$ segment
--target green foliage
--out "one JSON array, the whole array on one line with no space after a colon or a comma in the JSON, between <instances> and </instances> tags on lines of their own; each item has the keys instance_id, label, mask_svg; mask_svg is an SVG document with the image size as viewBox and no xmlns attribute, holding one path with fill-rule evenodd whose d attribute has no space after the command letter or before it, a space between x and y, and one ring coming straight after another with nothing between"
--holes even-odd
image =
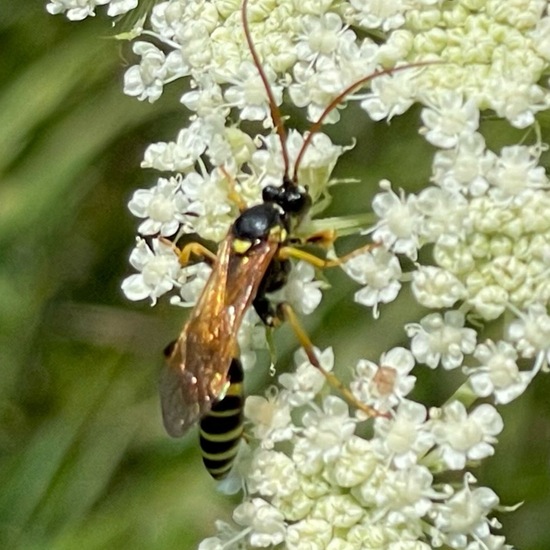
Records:
<instances>
[{"instance_id":1,"label":"green foliage","mask_svg":"<svg viewBox=\"0 0 550 550\"><path fill-rule=\"evenodd\" d=\"M215 493L213 484L200 465L193 436L181 442L171 442L161 428L156 382L161 350L182 323L181 314L151 311L148 305L131 307L118 291L121 279L129 272L127 257L133 243L134 223L126 209L127 199L136 187L147 186L150 176L138 168L144 148L151 141L172 138L181 118L176 100L152 106L124 97L121 91L124 57L132 57L129 45L112 40L109 22L101 19L76 24L46 14L43 3L19 2L2 11L0 79L0 358L0 548L70 549L129 548L191 548L212 530L213 521L229 503Z\"/></svg>"}]
</instances>

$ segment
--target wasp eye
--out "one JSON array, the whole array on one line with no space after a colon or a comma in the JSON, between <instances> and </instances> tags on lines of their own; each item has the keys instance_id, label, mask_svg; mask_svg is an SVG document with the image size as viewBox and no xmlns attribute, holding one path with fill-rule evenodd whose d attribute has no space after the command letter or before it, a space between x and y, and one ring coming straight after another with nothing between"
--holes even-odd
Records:
<instances>
[{"instance_id":1,"label":"wasp eye","mask_svg":"<svg viewBox=\"0 0 550 550\"><path fill-rule=\"evenodd\" d=\"M302 191L298 189L290 189L285 191L280 198L280 202L278 203L286 213L296 214L300 214L306 211L311 205L311 199L309 195L306 191Z\"/></svg>"},{"instance_id":2,"label":"wasp eye","mask_svg":"<svg viewBox=\"0 0 550 550\"><path fill-rule=\"evenodd\" d=\"M265 202L270 202L279 203L281 196L284 192L282 188L272 185L268 185L263 189L262 194L262 200Z\"/></svg>"},{"instance_id":3,"label":"wasp eye","mask_svg":"<svg viewBox=\"0 0 550 550\"><path fill-rule=\"evenodd\" d=\"M266 186L262 192L262 198L265 203L274 203L280 206L283 210L285 214L301 214L307 210L311 205L311 199L306 189L295 187L289 184L279 187L271 185Z\"/></svg>"}]
</instances>

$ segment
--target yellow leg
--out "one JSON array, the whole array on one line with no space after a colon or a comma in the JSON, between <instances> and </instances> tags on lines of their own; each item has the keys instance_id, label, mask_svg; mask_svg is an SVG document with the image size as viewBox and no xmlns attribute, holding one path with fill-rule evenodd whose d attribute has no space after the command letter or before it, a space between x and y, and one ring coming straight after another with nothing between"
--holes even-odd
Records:
<instances>
[{"instance_id":1,"label":"yellow leg","mask_svg":"<svg viewBox=\"0 0 550 550\"><path fill-rule=\"evenodd\" d=\"M224 166L220 166L219 168L222 173L227 180L230 188L228 195L229 199L236 204L240 211L243 212L247 207L241 196L237 191L235 179L228 173Z\"/></svg>"},{"instance_id":2,"label":"yellow leg","mask_svg":"<svg viewBox=\"0 0 550 550\"><path fill-rule=\"evenodd\" d=\"M179 260L181 264L185 266L189 263L190 258L192 254L196 256L205 258L213 263L216 259L216 255L206 247L197 242L190 242L183 247L179 252Z\"/></svg>"},{"instance_id":3,"label":"yellow leg","mask_svg":"<svg viewBox=\"0 0 550 550\"><path fill-rule=\"evenodd\" d=\"M343 396L350 405L360 410L370 417L381 416L387 416L387 414L381 413L375 409L357 400L353 394L333 373L328 371L321 366L315 354L314 347L311 341L299 322L292 308L284 302L281 306L285 320L287 320L294 331L310 362L316 368L322 373L329 384Z\"/></svg>"},{"instance_id":4,"label":"yellow leg","mask_svg":"<svg viewBox=\"0 0 550 550\"><path fill-rule=\"evenodd\" d=\"M175 254L178 256L180 264L184 266L188 265L191 255L204 258L214 263L217 257L213 252L198 242L193 242L187 243L181 250L173 243L170 240L163 237L159 237L159 240L173 248Z\"/></svg>"},{"instance_id":5,"label":"yellow leg","mask_svg":"<svg viewBox=\"0 0 550 550\"><path fill-rule=\"evenodd\" d=\"M320 269L325 268L338 266L344 263L353 257L365 251L368 251L378 246L378 243L369 243L369 244L359 248L345 255L338 258L330 259L321 258L306 251L290 246L285 246L281 247L278 253L279 259L287 259L292 258L305 261Z\"/></svg>"},{"instance_id":6,"label":"yellow leg","mask_svg":"<svg viewBox=\"0 0 550 550\"><path fill-rule=\"evenodd\" d=\"M327 229L318 231L312 234L300 241L300 244L311 244L323 247L328 249L335 242L337 238L337 234L335 230Z\"/></svg>"}]
</instances>

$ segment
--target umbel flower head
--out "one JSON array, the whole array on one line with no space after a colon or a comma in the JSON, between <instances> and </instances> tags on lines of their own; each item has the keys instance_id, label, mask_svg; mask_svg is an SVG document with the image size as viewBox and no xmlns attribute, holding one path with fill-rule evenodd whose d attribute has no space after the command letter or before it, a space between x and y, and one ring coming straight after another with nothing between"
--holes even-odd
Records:
<instances>
[{"instance_id":1,"label":"umbel flower head","mask_svg":"<svg viewBox=\"0 0 550 550\"><path fill-rule=\"evenodd\" d=\"M167 294L178 305L194 305L210 272L206 264L181 265L172 247L186 233L220 243L239 212L235 191L245 206L259 203L266 185L280 185L286 169L312 194L313 206L298 228L297 238L320 228L367 235L375 245L350 256L343 269L360 287L354 297L377 317L408 288L424 312L417 321L394 327L404 346L389 349L378 358L358 358L348 387L353 399L378 411L373 421L336 394L327 395L326 378L299 352L294 371L280 375L277 386L246 401L248 444L232 475L244 489L243 503L234 510L234 526L219 522L217 536L203 541L202 550L263 547L414 550L445 547L472 550L509 549L493 513L499 506L498 496L488 487L478 486L471 469L493 453L504 423L494 404L504 405L520 397L539 372L547 369L550 350L550 184L540 161L545 149L535 115L550 108L548 73L550 58L550 9L544 0L483 0L339 1L249 0L245 15L264 78L244 36L241 0L173 0L157 3L131 33L138 63L126 70L124 93L149 102L160 100L166 86L182 86L181 102L192 115L173 140L151 144L141 166L163 173L153 187L135 191L129 209L139 220L137 245L129 260L137 272L122 282L128 299L156 301ZM394 185L386 178L362 217L322 218L332 184L331 173L348 146L334 144L326 134L290 130L282 141L273 106L289 103L315 121L338 124L342 107L354 101L370 119L388 121L417 104L421 106L420 134L435 150L429 182ZM421 365L441 374L454 369L463 375L463 384L447 402L429 409L411 397ZM277 300L288 302L300 313L313 313L320 301L322 284L309 264L298 264ZM92 14L103 3L112 17L135 8L136 1L52 0L46 8L76 20ZM523 134L497 147L488 145L483 123L487 113ZM239 336L245 366L254 364L259 322L250 311ZM316 355L325 372L342 369L329 346ZM365 89L353 85L380 70Z\"/></svg>"}]
</instances>

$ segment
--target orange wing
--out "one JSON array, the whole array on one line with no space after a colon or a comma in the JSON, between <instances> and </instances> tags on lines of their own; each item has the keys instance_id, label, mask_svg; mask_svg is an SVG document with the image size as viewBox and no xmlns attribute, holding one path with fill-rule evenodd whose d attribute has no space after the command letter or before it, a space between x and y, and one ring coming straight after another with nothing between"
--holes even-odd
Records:
<instances>
[{"instance_id":1,"label":"orange wing","mask_svg":"<svg viewBox=\"0 0 550 550\"><path fill-rule=\"evenodd\" d=\"M181 436L210 409L213 403L225 390L228 384L227 375L232 358L238 354L237 335L244 315L256 296L263 277L279 247L279 240L261 241L243 255L236 254L233 249L233 235L229 234L222 243L212 272L187 324L176 342L167 354L166 365L161 376L160 387L163 420L166 431L173 437Z\"/></svg>"}]
</instances>

